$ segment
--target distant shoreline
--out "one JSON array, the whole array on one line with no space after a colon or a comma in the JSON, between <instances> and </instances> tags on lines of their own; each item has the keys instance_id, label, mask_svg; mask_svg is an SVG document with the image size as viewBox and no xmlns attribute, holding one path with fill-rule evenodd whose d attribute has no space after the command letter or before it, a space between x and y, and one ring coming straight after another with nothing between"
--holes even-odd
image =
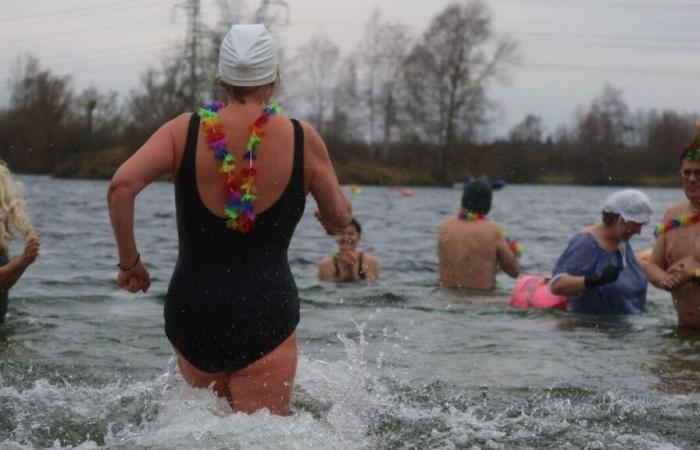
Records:
<instances>
[{"instance_id":1,"label":"distant shoreline","mask_svg":"<svg viewBox=\"0 0 700 450\"><path fill-rule=\"evenodd\" d=\"M435 175L424 169L386 166L376 162L366 161L356 161L340 162L334 161L333 164L340 183L344 185L383 186L416 186L449 187L462 181L461 179L456 179L449 185L439 182ZM53 173L16 170L11 167L15 173L50 175L62 179L88 179L109 180L121 163L127 159L131 154L124 146L95 152L89 155L80 154L59 164ZM676 175L660 176L642 175L633 179L610 180L610 183L600 184L583 182L567 175L543 175L532 180L525 181L504 179L507 184L522 185L583 186L626 186L649 187L680 187L680 181Z\"/></svg>"}]
</instances>

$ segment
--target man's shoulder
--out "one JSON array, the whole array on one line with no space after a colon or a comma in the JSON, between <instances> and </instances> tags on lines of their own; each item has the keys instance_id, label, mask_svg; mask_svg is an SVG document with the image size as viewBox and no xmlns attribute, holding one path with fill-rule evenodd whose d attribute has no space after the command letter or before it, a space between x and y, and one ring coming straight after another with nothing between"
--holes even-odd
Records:
<instances>
[{"instance_id":1,"label":"man's shoulder","mask_svg":"<svg viewBox=\"0 0 700 450\"><path fill-rule=\"evenodd\" d=\"M665 217L677 216L683 213L687 210L688 206L688 202L681 201L675 203L668 207L665 213Z\"/></svg>"}]
</instances>

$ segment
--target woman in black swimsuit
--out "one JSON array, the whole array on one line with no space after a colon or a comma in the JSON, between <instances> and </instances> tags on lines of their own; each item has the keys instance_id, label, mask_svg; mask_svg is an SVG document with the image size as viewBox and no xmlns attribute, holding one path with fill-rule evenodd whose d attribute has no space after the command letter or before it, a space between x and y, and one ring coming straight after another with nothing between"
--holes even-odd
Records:
<instances>
[{"instance_id":1,"label":"woman in black swimsuit","mask_svg":"<svg viewBox=\"0 0 700 450\"><path fill-rule=\"evenodd\" d=\"M192 386L205 388L212 386L216 393L227 398L234 411L253 412L264 407L276 414L287 414L296 367L296 328L299 321L299 304L296 287L288 264L287 250L296 226L304 211L306 193L311 192L317 202L322 223L329 234L343 228L351 219L350 202L340 189L323 141L309 125L282 116L277 105L268 103L277 80L277 56L270 36L263 25L233 25L222 44L218 75L228 97L228 104L209 104L197 114L184 114L163 125L116 173L109 188L110 215L119 251L118 285L132 292L147 291L151 281L135 245L133 227L134 196L149 183L170 172L174 178L179 247L178 260L169 286L164 313L166 334L175 349L181 374Z\"/></svg>"},{"instance_id":2,"label":"woman in black swimsuit","mask_svg":"<svg viewBox=\"0 0 700 450\"><path fill-rule=\"evenodd\" d=\"M350 224L345 227L342 231L335 236L339 251L333 255L325 256L319 264L319 279L326 281L346 282L363 281L373 281L377 279L379 275L379 265L378 260L375 256L365 252L357 250L357 246L361 237L362 230L360 224L353 218Z\"/></svg>"}]
</instances>

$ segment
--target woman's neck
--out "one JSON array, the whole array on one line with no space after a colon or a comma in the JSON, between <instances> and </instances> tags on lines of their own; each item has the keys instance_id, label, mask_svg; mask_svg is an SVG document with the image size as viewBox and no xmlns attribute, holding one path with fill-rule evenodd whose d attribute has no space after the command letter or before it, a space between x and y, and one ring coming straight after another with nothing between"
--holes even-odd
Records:
<instances>
[{"instance_id":1,"label":"woman's neck","mask_svg":"<svg viewBox=\"0 0 700 450\"><path fill-rule=\"evenodd\" d=\"M600 241L606 244L604 248L612 250L617 250L623 242L620 237L619 226L620 226L618 222L614 222L610 224L600 223L593 227L598 230L596 234Z\"/></svg>"}]
</instances>

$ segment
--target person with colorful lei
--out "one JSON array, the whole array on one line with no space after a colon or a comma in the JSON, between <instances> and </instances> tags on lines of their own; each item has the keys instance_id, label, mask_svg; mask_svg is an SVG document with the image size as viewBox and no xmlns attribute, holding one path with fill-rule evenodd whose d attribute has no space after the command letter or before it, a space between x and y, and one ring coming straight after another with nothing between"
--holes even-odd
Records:
<instances>
[{"instance_id":1,"label":"person with colorful lei","mask_svg":"<svg viewBox=\"0 0 700 450\"><path fill-rule=\"evenodd\" d=\"M640 314L645 311L647 280L642 267L629 242L633 236L640 233L644 225L649 222L652 211L648 196L638 190L626 189L612 194L606 198L602 213L602 221L586 228L571 238L566 248L556 262L549 285L552 295L567 297L567 311L587 314L606 315Z\"/></svg>"},{"instance_id":2,"label":"person with colorful lei","mask_svg":"<svg viewBox=\"0 0 700 450\"><path fill-rule=\"evenodd\" d=\"M667 209L661 222L655 229L656 240L646 272L650 282L657 287L670 292L680 327L687 328L700 328L700 246L700 193L700 123L698 123L695 134L690 144L681 150L679 157L681 181L686 200L672 205Z\"/></svg>"},{"instance_id":3,"label":"person with colorful lei","mask_svg":"<svg viewBox=\"0 0 700 450\"><path fill-rule=\"evenodd\" d=\"M117 170L110 184L108 198L110 215L119 254L117 284L132 293L150 290L150 275L134 239L134 199L145 186L170 172L174 179L179 253L167 293L164 314L166 335L174 349L180 373L191 387L209 389L227 399L233 411L250 413L266 407L273 414L287 415L297 362L297 328L300 312L297 290L286 253L297 225L303 215L307 191L313 195L318 206L316 216L330 235L344 229L352 218L351 204L338 183L323 140L310 125L284 117L278 104L269 102L278 80L278 58L273 39L263 24L233 25L220 46L218 80L228 101L207 103L195 113L183 114L166 123Z\"/></svg>"},{"instance_id":4,"label":"person with colorful lei","mask_svg":"<svg viewBox=\"0 0 700 450\"><path fill-rule=\"evenodd\" d=\"M522 246L503 232L495 222L485 219L491 208L493 194L491 186L483 181L474 181L465 186L462 197L461 209L458 215L443 222L438 235L438 250L440 273L440 285L447 287L456 287L489 290L495 288L496 276L499 267L511 277L518 277L520 269L517 257L522 253Z\"/></svg>"},{"instance_id":5,"label":"person with colorful lei","mask_svg":"<svg viewBox=\"0 0 700 450\"><path fill-rule=\"evenodd\" d=\"M358 244L362 235L362 229L358 221L353 218L350 224L335 236L336 243L338 247L338 252L333 255L324 257L319 264L318 271L319 279L323 281L347 282L368 281L374 281L378 279L379 275L379 263L377 257L369 253L357 250Z\"/></svg>"}]
</instances>

